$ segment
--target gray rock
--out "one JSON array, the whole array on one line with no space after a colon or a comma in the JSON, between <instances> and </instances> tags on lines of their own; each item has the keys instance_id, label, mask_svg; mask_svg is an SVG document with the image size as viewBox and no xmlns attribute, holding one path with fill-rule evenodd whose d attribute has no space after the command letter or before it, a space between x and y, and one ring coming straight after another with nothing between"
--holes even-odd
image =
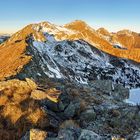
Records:
<instances>
[{"instance_id":1,"label":"gray rock","mask_svg":"<svg viewBox=\"0 0 140 140\"><path fill-rule=\"evenodd\" d=\"M75 103L71 102L65 110L64 113L65 116L69 118L73 117L76 113L76 112L79 108L79 103Z\"/></svg>"},{"instance_id":2,"label":"gray rock","mask_svg":"<svg viewBox=\"0 0 140 140\"><path fill-rule=\"evenodd\" d=\"M63 91L59 98L60 102L59 100L58 106L60 111L64 111L67 106L68 108L68 104L69 105L71 101L69 96L67 92L65 91Z\"/></svg>"},{"instance_id":3,"label":"gray rock","mask_svg":"<svg viewBox=\"0 0 140 140\"><path fill-rule=\"evenodd\" d=\"M28 130L25 135L20 139L22 140L30 140L30 132Z\"/></svg>"},{"instance_id":4,"label":"gray rock","mask_svg":"<svg viewBox=\"0 0 140 140\"><path fill-rule=\"evenodd\" d=\"M92 109L88 109L90 110L87 110L81 113L80 118L80 120L85 121L94 121L96 117L96 114L94 110Z\"/></svg>"},{"instance_id":5,"label":"gray rock","mask_svg":"<svg viewBox=\"0 0 140 140\"><path fill-rule=\"evenodd\" d=\"M59 101L58 106L60 111L64 111L64 110L66 106L65 103L64 105L62 101Z\"/></svg>"},{"instance_id":6,"label":"gray rock","mask_svg":"<svg viewBox=\"0 0 140 140\"><path fill-rule=\"evenodd\" d=\"M61 140L58 138L49 138L49 137L45 140Z\"/></svg>"},{"instance_id":7,"label":"gray rock","mask_svg":"<svg viewBox=\"0 0 140 140\"><path fill-rule=\"evenodd\" d=\"M115 84L114 87L114 91L112 93L113 98L117 100L124 100L128 98L129 98L129 89L126 88L119 84Z\"/></svg>"},{"instance_id":8,"label":"gray rock","mask_svg":"<svg viewBox=\"0 0 140 140\"><path fill-rule=\"evenodd\" d=\"M43 103L42 104L46 106L48 108L55 112L59 111L58 104L58 103L53 102L50 100L45 100L41 102Z\"/></svg>"},{"instance_id":9,"label":"gray rock","mask_svg":"<svg viewBox=\"0 0 140 140\"><path fill-rule=\"evenodd\" d=\"M93 81L92 82L92 86L96 88L101 90L102 91L106 93L110 93L113 89L113 85L112 87L113 84L111 80L95 80Z\"/></svg>"},{"instance_id":10,"label":"gray rock","mask_svg":"<svg viewBox=\"0 0 140 140\"><path fill-rule=\"evenodd\" d=\"M79 138L77 139L80 140L101 140L101 136L100 136L94 132L89 130L85 130L83 129Z\"/></svg>"},{"instance_id":11,"label":"gray rock","mask_svg":"<svg viewBox=\"0 0 140 140\"><path fill-rule=\"evenodd\" d=\"M140 140L140 132L136 132L133 138L133 140Z\"/></svg>"},{"instance_id":12,"label":"gray rock","mask_svg":"<svg viewBox=\"0 0 140 140\"><path fill-rule=\"evenodd\" d=\"M74 103L73 105L72 101L67 108L66 108L64 112L65 116L69 118L73 117L76 111L76 107Z\"/></svg>"},{"instance_id":13,"label":"gray rock","mask_svg":"<svg viewBox=\"0 0 140 140\"><path fill-rule=\"evenodd\" d=\"M81 133L81 129L80 128L72 127L70 128L64 129L60 129L59 134L58 132L58 137L56 137L60 140L77 140Z\"/></svg>"}]
</instances>

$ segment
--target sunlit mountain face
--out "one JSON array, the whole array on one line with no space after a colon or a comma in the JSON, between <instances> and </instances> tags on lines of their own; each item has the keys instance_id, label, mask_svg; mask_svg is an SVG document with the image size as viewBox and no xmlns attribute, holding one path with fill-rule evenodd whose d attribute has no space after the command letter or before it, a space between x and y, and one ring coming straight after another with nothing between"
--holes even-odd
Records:
<instances>
[{"instance_id":1,"label":"sunlit mountain face","mask_svg":"<svg viewBox=\"0 0 140 140\"><path fill-rule=\"evenodd\" d=\"M36 80L49 77L50 78L64 79L80 83L88 84L89 81L97 79L109 79L116 83L120 83L127 87L139 87L140 71L138 62L140 61L139 50L140 38L139 34L128 30L123 30L116 33L111 33L103 28L96 30L87 25L84 21L77 20L71 23L61 26L59 26L48 22L44 22L36 24L31 24L27 26L11 36L5 43L1 44L0 49L1 54L0 59L1 63L0 64L0 78L3 79L7 77L13 76L18 74L19 79L20 78L32 77Z\"/></svg>"}]
</instances>

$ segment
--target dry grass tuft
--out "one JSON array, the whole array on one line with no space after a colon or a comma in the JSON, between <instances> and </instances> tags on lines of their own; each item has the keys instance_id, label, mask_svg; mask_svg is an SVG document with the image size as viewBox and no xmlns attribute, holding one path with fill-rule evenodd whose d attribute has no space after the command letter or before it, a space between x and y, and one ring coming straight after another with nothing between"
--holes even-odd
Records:
<instances>
[{"instance_id":1,"label":"dry grass tuft","mask_svg":"<svg viewBox=\"0 0 140 140\"><path fill-rule=\"evenodd\" d=\"M19 105L12 103L8 104L6 104L6 107L5 105L3 109L2 116L5 118L10 118L10 119L13 124L17 122L17 120L25 113L23 112L22 111Z\"/></svg>"},{"instance_id":2,"label":"dry grass tuft","mask_svg":"<svg viewBox=\"0 0 140 140\"><path fill-rule=\"evenodd\" d=\"M49 122L48 117L46 113L41 107L39 103L42 99L49 98L47 97L52 95L51 99L56 92L56 96L58 96L60 92L59 90L59 92L55 89L51 89L46 91L46 93L42 91L36 90L37 89L37 85L32 81L30 79L26 79L26 81L15 80L11 80L2 82L0 82L0 132L1 132L0 136L3 137L5 134L5 130L7 131L9 138L12 134L13 135L18 139L28 130L35 127L42 129L46 128L49 124ZM46 97L42 98L42 95Z\"/></svg>"},{"instance_id":3,"label":"dry grass tuft","mask_svg":"<svg viewBox=\"0 0 140 140\"><path fill-rule=\"evenodd\" d=\"M78 127L79 129L79 125L73 120L68 120L64 121L60 126L60 129L66 129L72 127Z\"/></svg>"}]
</instances>

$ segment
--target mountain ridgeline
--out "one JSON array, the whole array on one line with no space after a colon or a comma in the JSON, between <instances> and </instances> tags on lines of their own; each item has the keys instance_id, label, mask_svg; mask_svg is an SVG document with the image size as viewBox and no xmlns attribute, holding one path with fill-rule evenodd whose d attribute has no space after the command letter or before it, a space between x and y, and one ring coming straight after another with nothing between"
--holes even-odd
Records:
<instances>
[{"instance_id":1,"label":"mountain ridgeline","mask_svg":"<svg viewBox=\"0 0 140 140\"><path fill-rule=\"evenodd\" d=\"M0 45L0 54L1 52L0 61L0 79L2 80L9 77L17 77L21 79L27 78L33 78L34 80L39 82L42 79L49 78L56 79L61 81L65 80L76 83L87 84L91 81L99 79L104 80L111 80L115 83L119 83L126 87L132 88L133 87L140 87L140 54L140 48L139 50L140 42L140 37L138 33L132 32L127 30L123 30L116 33L109 33L106 29L102 28L95 30L82 21L77 20L69 24L62 26L55 25L48 22L44 22L37 24L32 24L27 26L23 29L12 35L10 39Z\"/></svg>"}]
</instances>

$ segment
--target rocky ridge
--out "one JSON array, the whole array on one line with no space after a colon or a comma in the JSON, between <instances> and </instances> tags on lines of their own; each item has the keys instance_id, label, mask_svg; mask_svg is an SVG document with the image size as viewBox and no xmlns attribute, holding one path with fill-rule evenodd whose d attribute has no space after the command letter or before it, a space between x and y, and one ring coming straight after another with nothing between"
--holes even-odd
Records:
<instances>
[{"instance_id":1,"label":"rocky ridge","mask_svg":"<svg viewBox=\"0 0 140 140\"><path fill-rule=\"evenodd\" d=\"M25 140L81 140L114 140L133 139L138 140L140 135L140 109L139 105L134 106L125 102L125 101L129 96L129 89L132 88L140 87L140 72L138 44L135 46L133 41L132 47L127 45L127 40L124 36L130 36L138 43L135 38L139 39L138 34L136 33L125 30L117 33L110 33L105 29L102 28L96 31L90 27L83 21L75 21L71 23L63 26L59 26L46 22L29 25L16 33L9 39L0 45L0 81L0 137L3 139L14 140L18 139ZM126 44L122 44L124 40Z\"/></svg>"}]
</instances>

